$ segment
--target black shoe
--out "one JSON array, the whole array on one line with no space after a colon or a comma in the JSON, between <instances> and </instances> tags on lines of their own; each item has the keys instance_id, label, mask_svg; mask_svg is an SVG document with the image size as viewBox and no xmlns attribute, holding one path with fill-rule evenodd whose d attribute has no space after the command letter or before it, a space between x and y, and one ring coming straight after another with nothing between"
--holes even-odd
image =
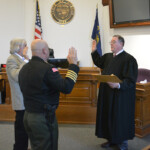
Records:
<instances>
[{"instance_id":1,"label":"black shoe","mask_svg":"<svg viewBox=\"0 0 150 150\"><path fill-rule=\"evenodd\" d=\"M102 143L101 146L102 148L106 148L116 145L111 143L112 142L104 142L106 143Z\"/></svg>"},{"instance_id":2,"label":"black shoe","mask_svg":"<svg viewBox=\"0 0 150 150\"><path fill-rule=\"evenodd\" d=\"M118 146L119 150L128 150L128 141L124 141L120 144L118 144Z\"/></svg>"}]
</instances>

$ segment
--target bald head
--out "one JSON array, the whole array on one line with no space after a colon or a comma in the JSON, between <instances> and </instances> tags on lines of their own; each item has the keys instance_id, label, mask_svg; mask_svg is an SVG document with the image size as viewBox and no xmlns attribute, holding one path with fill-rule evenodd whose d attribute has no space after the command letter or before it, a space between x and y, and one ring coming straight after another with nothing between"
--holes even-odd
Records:
<instances>
[{"instance_id":1,"label":"bald head","mask_svg":"<svg viewBox=\"0 0 150 150\"><path fill-rule=\"evenodd\" d=\"M31 45L32 56L37 56L41 58L45 61L49 58L49 51L47 42L43 40L37 39L35 40L33 40L31 44Z\"/></svg>"}]
</instances>

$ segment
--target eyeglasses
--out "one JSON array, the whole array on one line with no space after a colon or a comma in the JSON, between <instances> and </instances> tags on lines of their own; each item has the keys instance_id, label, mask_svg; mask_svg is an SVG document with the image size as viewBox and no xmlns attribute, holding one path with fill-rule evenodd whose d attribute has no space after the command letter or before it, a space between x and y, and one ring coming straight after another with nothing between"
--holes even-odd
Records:
<instances>
[{"instance_id":1,"label":"eyeglasses","mask_svg":"<svg viewBox=\"0 0 150 150\"><path fill-rule=\"evenodd\" d=\"M112 44L116 44L117 41L113 41L109 42L110 46Z\"/></svg>"}]
</instances>

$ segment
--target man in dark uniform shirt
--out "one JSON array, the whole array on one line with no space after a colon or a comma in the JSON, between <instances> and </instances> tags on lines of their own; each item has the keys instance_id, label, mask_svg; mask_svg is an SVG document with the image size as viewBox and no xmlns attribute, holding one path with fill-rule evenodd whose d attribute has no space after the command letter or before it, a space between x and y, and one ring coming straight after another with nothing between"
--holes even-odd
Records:
<instances>
[{"instance_id":1,"label":"man in dark uniform shirt","mask_svg":"<svg viewBox=\"0 0 150 150\"><path fill-rule=\"evenodd\" d=\"M107 53L100 57L96 49L96 41L93 41L92 48L92 58L95 65L102 69L102 75L109 75L114 74L123 81L120 83L100 83L99 93L98 100L97 108L96 131L96 135L100 138L104 138L109 141L100 145L105 148L116 145L120 150L128 150L128 140L134 138L135 134L135 125L134 121L135 105L135 97L136 81L138 72L138 68L137 63L135 58L123 50L124 42L124 38L119 35L114 35L111 41L111 49L112 53Z\"/></svg>"},{"instance_id":2,"label":"man in dark uniform shirt","mask_svg":"<svg viewBox=\"0 0 150 150\"><path fill-rule=\"evenodd\" d=\"M19 74L19 82L21 90L23 94L25 107L24 124L30 140L31 144L32 150L58 150L58 126L57 121L55 116L55 112L58 106L59 102L59 97L60 91L68 95L72 90L76 81L79 70L79 68L77 65L77 52L73 47L69 49L69 53L67 58L70 65L66 75L65 79L62 78L57 69L57 68L50 64L46 62L49 57L49 53L48 44L43 40L34 40L31 45L32 54L32 58L28 64L24 65Z\"/></svg>"}]
</instances>

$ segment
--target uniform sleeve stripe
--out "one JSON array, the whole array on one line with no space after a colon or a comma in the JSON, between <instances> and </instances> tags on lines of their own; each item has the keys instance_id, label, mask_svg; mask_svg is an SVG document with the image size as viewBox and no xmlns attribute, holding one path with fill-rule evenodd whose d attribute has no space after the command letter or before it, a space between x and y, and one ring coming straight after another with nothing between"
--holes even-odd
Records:
<instances>
[{"instance_id":1,"label":"uniform sleeve stripe","mask_svg":"<svg viewBox=\"0 0 150 150\"><path fill-rule=\"evenodd\" d=\"M76 82L77 78L77 74L73 71L72 70L68 70L67 75L66 73L66 77L70 78L71 79L75 82Z\"/></svg>"},{"instance_id":2,"label":"uniform sleeve stripe","mask_svg":"<svg viewBox=\"0 0 150 150\"><path fill-rule=\"evenodd\" d=\"M68 70L68 72L75 74L77 76L76 72L72 71L73 70Z\"/></svg>"},{"instance_id":3,"label":"uniform sleeve stripe","mask_svg":"<svg viewBox=\"0 0 150 150\"><path fill-rule=\"evenodd\" d=\"M75 73L68 72L66 76L69 75L74 77L77 78L77 74Z\"/></svg>"},{"instance_id":4,"label":"uniform sleeve stripe","mask_svg":"<svg viewBox=\"0 0 150 150\"><path fill-rule=\"evenodd\" d=\"M77 81L73 78L71 77L67 77L73 80L75 82Z\"/></svg>"},{"instance_id":5,"label":"uniform sleeve stripe","mask_svg":"<svg viewBox=\"0 0 150 150\"><path fill-rule=\"evenodd\" d=\"M75 83L76 81L76 77L70 74L70 75L65 76L68 77L72 79L72 81L73 79Z\"/></svg>"},{"instance_id":6,"label":"uniform sleeve stripe","mask_svg":"<svg viewBox=\"0 0 150 150\"><path fill-rule=\"evenodd\" d=\"M70 70L68 70L67 75L69 74L74 76L77 77L77 75L74 71Z\"/></svg>"},{"instance_id":7,"label":"uniform sleeve stripe","mask_svg":"<svg viewBox=\"0 0 150 150\"><path fill-rule=\"evenodd\" d=\"M69 74L65 76L71 79L72 79L75 83L77 78L76 77Z\"/></svg>"}]
</instances>

